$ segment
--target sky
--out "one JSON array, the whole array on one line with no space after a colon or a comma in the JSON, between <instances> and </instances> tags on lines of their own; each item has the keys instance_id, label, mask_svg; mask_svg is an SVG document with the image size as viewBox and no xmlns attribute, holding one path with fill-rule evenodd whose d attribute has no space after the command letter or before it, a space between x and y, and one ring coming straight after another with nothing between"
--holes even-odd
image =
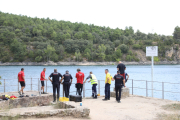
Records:
<instances>
[{"instance_id":1,"label":"sky","mask_svg":"<svg viewBox=\"0 0 180 120\"><path fill-rule=\"evenodd\" d=\"M180 26L180 0L0 0L0 10L1 12L25 15L32 17L45 18L49 17L50 19L63 20L73 22L80 22L88 24L93 24L99 26L104 26L112 28L116 28L125 29L126 26L132 26L135 31L139 30L144 33L154 33L166 35L172 35L176 26Z\"/></svg>"}]
</instances>

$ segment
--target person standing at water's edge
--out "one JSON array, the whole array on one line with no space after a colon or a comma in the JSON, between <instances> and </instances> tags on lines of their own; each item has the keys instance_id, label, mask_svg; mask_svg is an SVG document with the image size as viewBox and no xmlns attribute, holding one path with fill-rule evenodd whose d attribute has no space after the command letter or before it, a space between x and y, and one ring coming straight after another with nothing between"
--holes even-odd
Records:
<instances>
[{"instance_id":1,"label":"person standing at water's edge","mask_svg":"<svg viewBox=\"0 0 180 120\"><path fill-rule=\"evenodd\" d=\"M46 94L44 91L44 87L45 85L44 80L47 80L45 77L46 68L44 68L40 75L41 84L42 86L41 85L41 90L43 90L42 94Z\"/></svg>"},{"instance_id":2,"label":"person standing at water's edge","mask_svg":"<svg viewBox=\"0 0 180 120\"><path fill-rule=\"evenodd\" d=\"M54 69L54 72L50 74L52 75L49 76L49 80L52 82L53 88L53 98L54 98L53 102L56 102L56 88L57 90L57 100L59 100L60 93L59 95L60 91L60 76L62 79L62 75L56 71L58 70L56 69ZM52 81L51 79L52 76Z\"/></svg>"},{"instance_id":3,"label":"person standing at water's edge","mask_svg":"<svg viewBox=\"0 0 180 120\"><path fill-rule=\"evenodd\" d=\"M87 79L91 79L87 82L91 82L92 88L92 97L95 99L97 99L97 92L96 87L98 83L97 80L96 76L91 72L90 73L90 74L86 79L84 83L86 83Z\"/></svg>"},{"instance_id":4,"label":"person standing at water's edge","mask_svg":"<svg viewBox=\"0 0 180 120\"><path fill-rule=\"evenodd\" d=\"M21 90L18 92L21 96L21 91L23 95L24 94L23 90L25 87L25 81L24 68L21 68L21 70L18 74L18 82L19 82L21 86Z\"/></svg>"},{"instance_id":5,"label":"person standing at water's edge","mask_svg":"<svg viewBox=\"0 0 180 120\"><path fill-rule=\"evenodd\" d=\"M105 81L105 99L103 99L104 101L109 100L110 100L110 88L112 76L110 74L108 69L106 69L105 72L106 76Z\"/></svg>"},{"instance_id":6,"label":"person standing at water's edge","mask_svg":"<svg viewBox=\"0 0 180 120\"><path fill-rule=\"evenodd\" d=\"M64 79L63 86L65 93L65 97L67 97L68 99L69 95L69 90L72 83L73 79L71 75L71 73L70 75L68 70L67 69L66 74L64 74L61 80L61 84L63 79Z\"/></svg>"},{"instance_id":7,"label":"person standing at water's edge","mask_svg":"<svg viewBox=\"0 0 180 120\"><path fill-rule=\"evenodd\" d=\"M121 92L123 85L125 88L125 81L124 77L120 75L120 71L117 71L117 73L112 80L113 82L115 79L115 86L116 96L116 100L119 104L120 102L121 96ZM119 95L118 93L119 91Z\"/></svg>"},{"instance_id":8,"label":"person standing at water's edge","mask_svg":"<svg viewBox=\"0 0 180 120\"><path fill-rule=\"evenodd\" d=\"M125 72L124 72L126 67L120 60L119 63L117 66L117 70L120 71L121 77L122 75L125 79Z\"/></svg>"},{"instance_id":9,"label":"person standing at water's edge","mask_svg":"<svg viewBox=\"0 0 180 120\"><path fill-rule=\"evenodd\" d=\"M84 77L85 77L83 72L81 72L81 71L78 67L77 72L75 78L76 76L77 80L76 86L78 94L81 95L83 87L83 85Z\"/></svg>"}]
</instances>

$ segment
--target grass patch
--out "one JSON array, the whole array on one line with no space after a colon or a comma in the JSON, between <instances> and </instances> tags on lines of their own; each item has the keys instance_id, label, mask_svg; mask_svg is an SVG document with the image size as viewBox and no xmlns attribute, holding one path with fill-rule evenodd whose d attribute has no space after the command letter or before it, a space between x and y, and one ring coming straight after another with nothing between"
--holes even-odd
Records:
<instances>
[{"instance_id":1,"label":"grass patch","mask_svg":"<svg viewBox=\"0 0 180 120\"><path fill-rule=\"evenodd\" d=\"M180 115L178 114L158 114L156 120L180 120Z\"/></svg>"},{"instance_id":2,"label":"grass patch","mask_svg":"<svg viewBox=\"0 0 180 120\"><path fill-rule=\"evenodd\" d=\"M21 117L18 115L14 116L15 117L10 116L0 117L0 120L17 120Z\"/></svg>"},{"instance_id":3,"label":"grass patch","mask_svg":"<svg viewBox=\"0 0 180 120\"><path fill-rule=\"evenodd\" d=\"M166 110L180 110L180 104L175 104L177 103L173 104L163 105L162 108Z\"/></svg>"}]
</instances>

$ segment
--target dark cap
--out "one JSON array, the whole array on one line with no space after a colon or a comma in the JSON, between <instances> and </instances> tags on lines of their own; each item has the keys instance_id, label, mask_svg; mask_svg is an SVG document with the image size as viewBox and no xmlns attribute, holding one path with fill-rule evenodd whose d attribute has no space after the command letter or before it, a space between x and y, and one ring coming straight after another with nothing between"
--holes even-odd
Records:
<instances>
[{"instance_id":1,"label":"dark cap","mask_svg":"<svg viewBox=\"0 0 180 120\"><path fill-rule=\"evenodd\" d=\"M67 69L66 72L69 72Z\"/></svg>"},{"instance_id":2,"label":"dark cap","mask_svg":"<svg viewBox=\"0 0 180 120\"><path fill-rule=\"evenodd\" d=\"M21 68L21 71L25 70L23 69L25 68Z\"/></svg>"},{"instance_id":3,"label":"dark cap","mask_svg":"<svg viewBox=\"0 0 180 120\"><path fill-rule=\"evenodd\" d=\"M77 71L81 71L78 67Z\"/></svg>"},{"instance_id":4,"label":"dark cap","mask_svg":"<svg viewBox=\"0 0 180 120\"><path fill-rule=\"evenodd\" d=\"M117 73L120 73L120 71L117 71Z\"/></svg>"}]
</instances>

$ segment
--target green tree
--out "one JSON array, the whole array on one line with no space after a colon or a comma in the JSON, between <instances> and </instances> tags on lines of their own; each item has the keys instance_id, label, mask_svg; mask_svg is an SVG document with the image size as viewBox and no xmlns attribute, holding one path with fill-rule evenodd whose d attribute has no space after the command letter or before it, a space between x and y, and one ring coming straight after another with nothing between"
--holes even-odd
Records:
<instances>
[{"instance_id":1,"label":"green tree","mask_svg":"<svg viewBox=\"0 0 180 120\"><path fill-rule=\"evenodd\" d=\"M104 44L102 44L98 46L97 54L99 58L103 61L105 58L106 57L105 52L106 48Z\"/></svg>"},{"instance_id":2,"label":"green tree","mask_svg":"<svg viewBox=\"0 0 180 120\"><path fill-rule=\"evenodd\" d=\"M75 56L77 61L79 62L79 61L81 57L81 53L79 52L75 52Z\"/></svg>"},{"instance_id":3,"label":"green tree","mask_svg":"<svg viewBox=\"0 0 180 120\"><path fill-rule=\"evenodd\" d=\"M35 59L36 62L40 62L42 60L42 56L37 56Z\"/></svg>"},{"instance_id":4,"label":"green tree","mask_svg":"<svg viewBox=\"0 0 180 120\"><path fill-rule=\"evenodd\" d=\"M118 45L118 50L119 48L122 52L123 53L127 53L129 49L127 45L123 44L119 46Z\"/></svg>"},{"instance_id":5,"label":"green tree","mask_svg":"<svg viewBox=\"0 0 180 120\"><path fill-rule=\"evenodd\" d=\"M173 37L175 39L180 39L180 27L178 26L176 26L174 30Z\"/></svg>"},{"instance_id":6,"label":"green tree","mask_svg":"<svg viewBox=\"0 0 180 120\"><path fill-rule=\"evenodd\" d=\"M47 59L47 61L51 61L50 60L52 56L53 52L55 52L54 46L53 48L51 45L48 45L46 50L45 51Z\"/></svg>"}]
</instances>

